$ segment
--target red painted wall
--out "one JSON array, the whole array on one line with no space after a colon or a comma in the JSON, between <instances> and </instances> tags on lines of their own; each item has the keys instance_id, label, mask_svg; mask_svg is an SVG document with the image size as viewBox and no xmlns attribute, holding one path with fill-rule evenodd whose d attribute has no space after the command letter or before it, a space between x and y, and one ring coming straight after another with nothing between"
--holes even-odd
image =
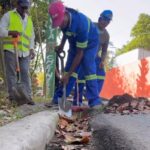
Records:
<instances>
[{"instance_id":1,"label":"red painted wall","mask_svg":"<svg viewBox=\"0 0 150 150\"><path fill-rule=\"evenodd\" d=\"M110 70L106 73L106 76L103 88L100 94L100 96L108 99L114 96L115 95L120 95L126 93L127 93L133 96L144 97L150 97L150 57L148 57L141 60L122 66L114 68Z\"/></svg>"}]
</instances>

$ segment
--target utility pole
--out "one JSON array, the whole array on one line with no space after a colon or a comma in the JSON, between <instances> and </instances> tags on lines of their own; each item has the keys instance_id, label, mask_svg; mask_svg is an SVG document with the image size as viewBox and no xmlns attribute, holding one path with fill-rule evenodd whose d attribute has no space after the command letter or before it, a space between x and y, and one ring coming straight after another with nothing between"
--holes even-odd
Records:
<instances>
[{"instance_id":1,"label":"utility pole","mask_svg":"<svg viewBox=\"0 0 150 150\"><path fill-rule=\"evenodd\" d=\"M56 54L55 50L56 42L57 33L57 29L52 28L51 24L51 20L49 15L48 20L46 35L46 61L45 65L46 64L45 68L46 72L46 83L45 81L46 87L46 93L45 93L47 98L52 98L54 96L55 84L55 75L56 59ZM50 3L54 0L48 0L49 4Z\"/></svg>"}]
</instances>

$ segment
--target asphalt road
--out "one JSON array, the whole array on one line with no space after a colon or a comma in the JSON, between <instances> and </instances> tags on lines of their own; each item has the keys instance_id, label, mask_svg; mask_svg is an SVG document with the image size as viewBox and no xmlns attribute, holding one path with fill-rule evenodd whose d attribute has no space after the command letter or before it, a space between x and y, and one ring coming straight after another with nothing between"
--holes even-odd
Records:
<instances>
[{"instance_id":1,"label":"asphalt road","mask_svg":"<svg viewBox=\"0 0 150 150\"><path fill-rule=\"evenodd\" d=\"M119 114L97 114L91 121L91 126L93 129L93 134L92 145L91 150L150 150L150 144L149 139L150 141L150 114L127 115L123 116Z\"/></svg>"}]
</instances>

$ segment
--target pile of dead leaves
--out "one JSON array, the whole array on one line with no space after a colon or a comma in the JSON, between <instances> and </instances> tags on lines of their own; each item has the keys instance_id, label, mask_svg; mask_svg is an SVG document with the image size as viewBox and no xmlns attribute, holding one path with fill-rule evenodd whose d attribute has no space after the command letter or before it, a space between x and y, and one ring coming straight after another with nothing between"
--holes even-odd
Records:
<instances>
[{"instance_id":1,"label":"pile of dead leaves","mask_svg":"<svg viewBox=\"0 0 150 150\"><path fill-rule=\"evenodd\" d=\"M51 149L56 149L56 147L61 150L88 150L84 147L89 143L91 136L91 132L89 128L88 118L76 119L78 118L74 116L74 118L72 119L70 119L64 116L60 116L60 117L57 130L56 129L56 134L55 139L51 142L50 147L51 145Z\"/></svg>"},{"instance_id":2,"label":"pile of dead leaves","mask_svg":"<svg viewBox=\"0 0 150 150\"><path fill-rule=\"evenodd\" d=\"M122 115L129 114L147 113L150 113L150 101L148 99L141 97L136 98L131 96L132 95L126 94L122 95L118 95L111 98L109 102L107 107L105 108L104 112L107 113L121 113Z\"/></svg>"}]
</instances>

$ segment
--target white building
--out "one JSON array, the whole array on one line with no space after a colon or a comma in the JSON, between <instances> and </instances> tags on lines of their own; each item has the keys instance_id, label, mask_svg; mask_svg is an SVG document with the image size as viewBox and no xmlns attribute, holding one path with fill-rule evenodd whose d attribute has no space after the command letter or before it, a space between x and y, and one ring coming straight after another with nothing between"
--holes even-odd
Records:
<instances>
[{"instance_id":1,"label":"white building","mask_svg":"<svg viewBox=\"0 0 150 150\"><path fill-rule=\"evenodd\" d=\"M116 57L115 60L115 67L121 66L132 63L138 60L140 60L147 57L150 57L150 49L148 52L148 50L137 48L139 49L135 49L129 52L128 52Z\"/></svg>"}]
</instances>

